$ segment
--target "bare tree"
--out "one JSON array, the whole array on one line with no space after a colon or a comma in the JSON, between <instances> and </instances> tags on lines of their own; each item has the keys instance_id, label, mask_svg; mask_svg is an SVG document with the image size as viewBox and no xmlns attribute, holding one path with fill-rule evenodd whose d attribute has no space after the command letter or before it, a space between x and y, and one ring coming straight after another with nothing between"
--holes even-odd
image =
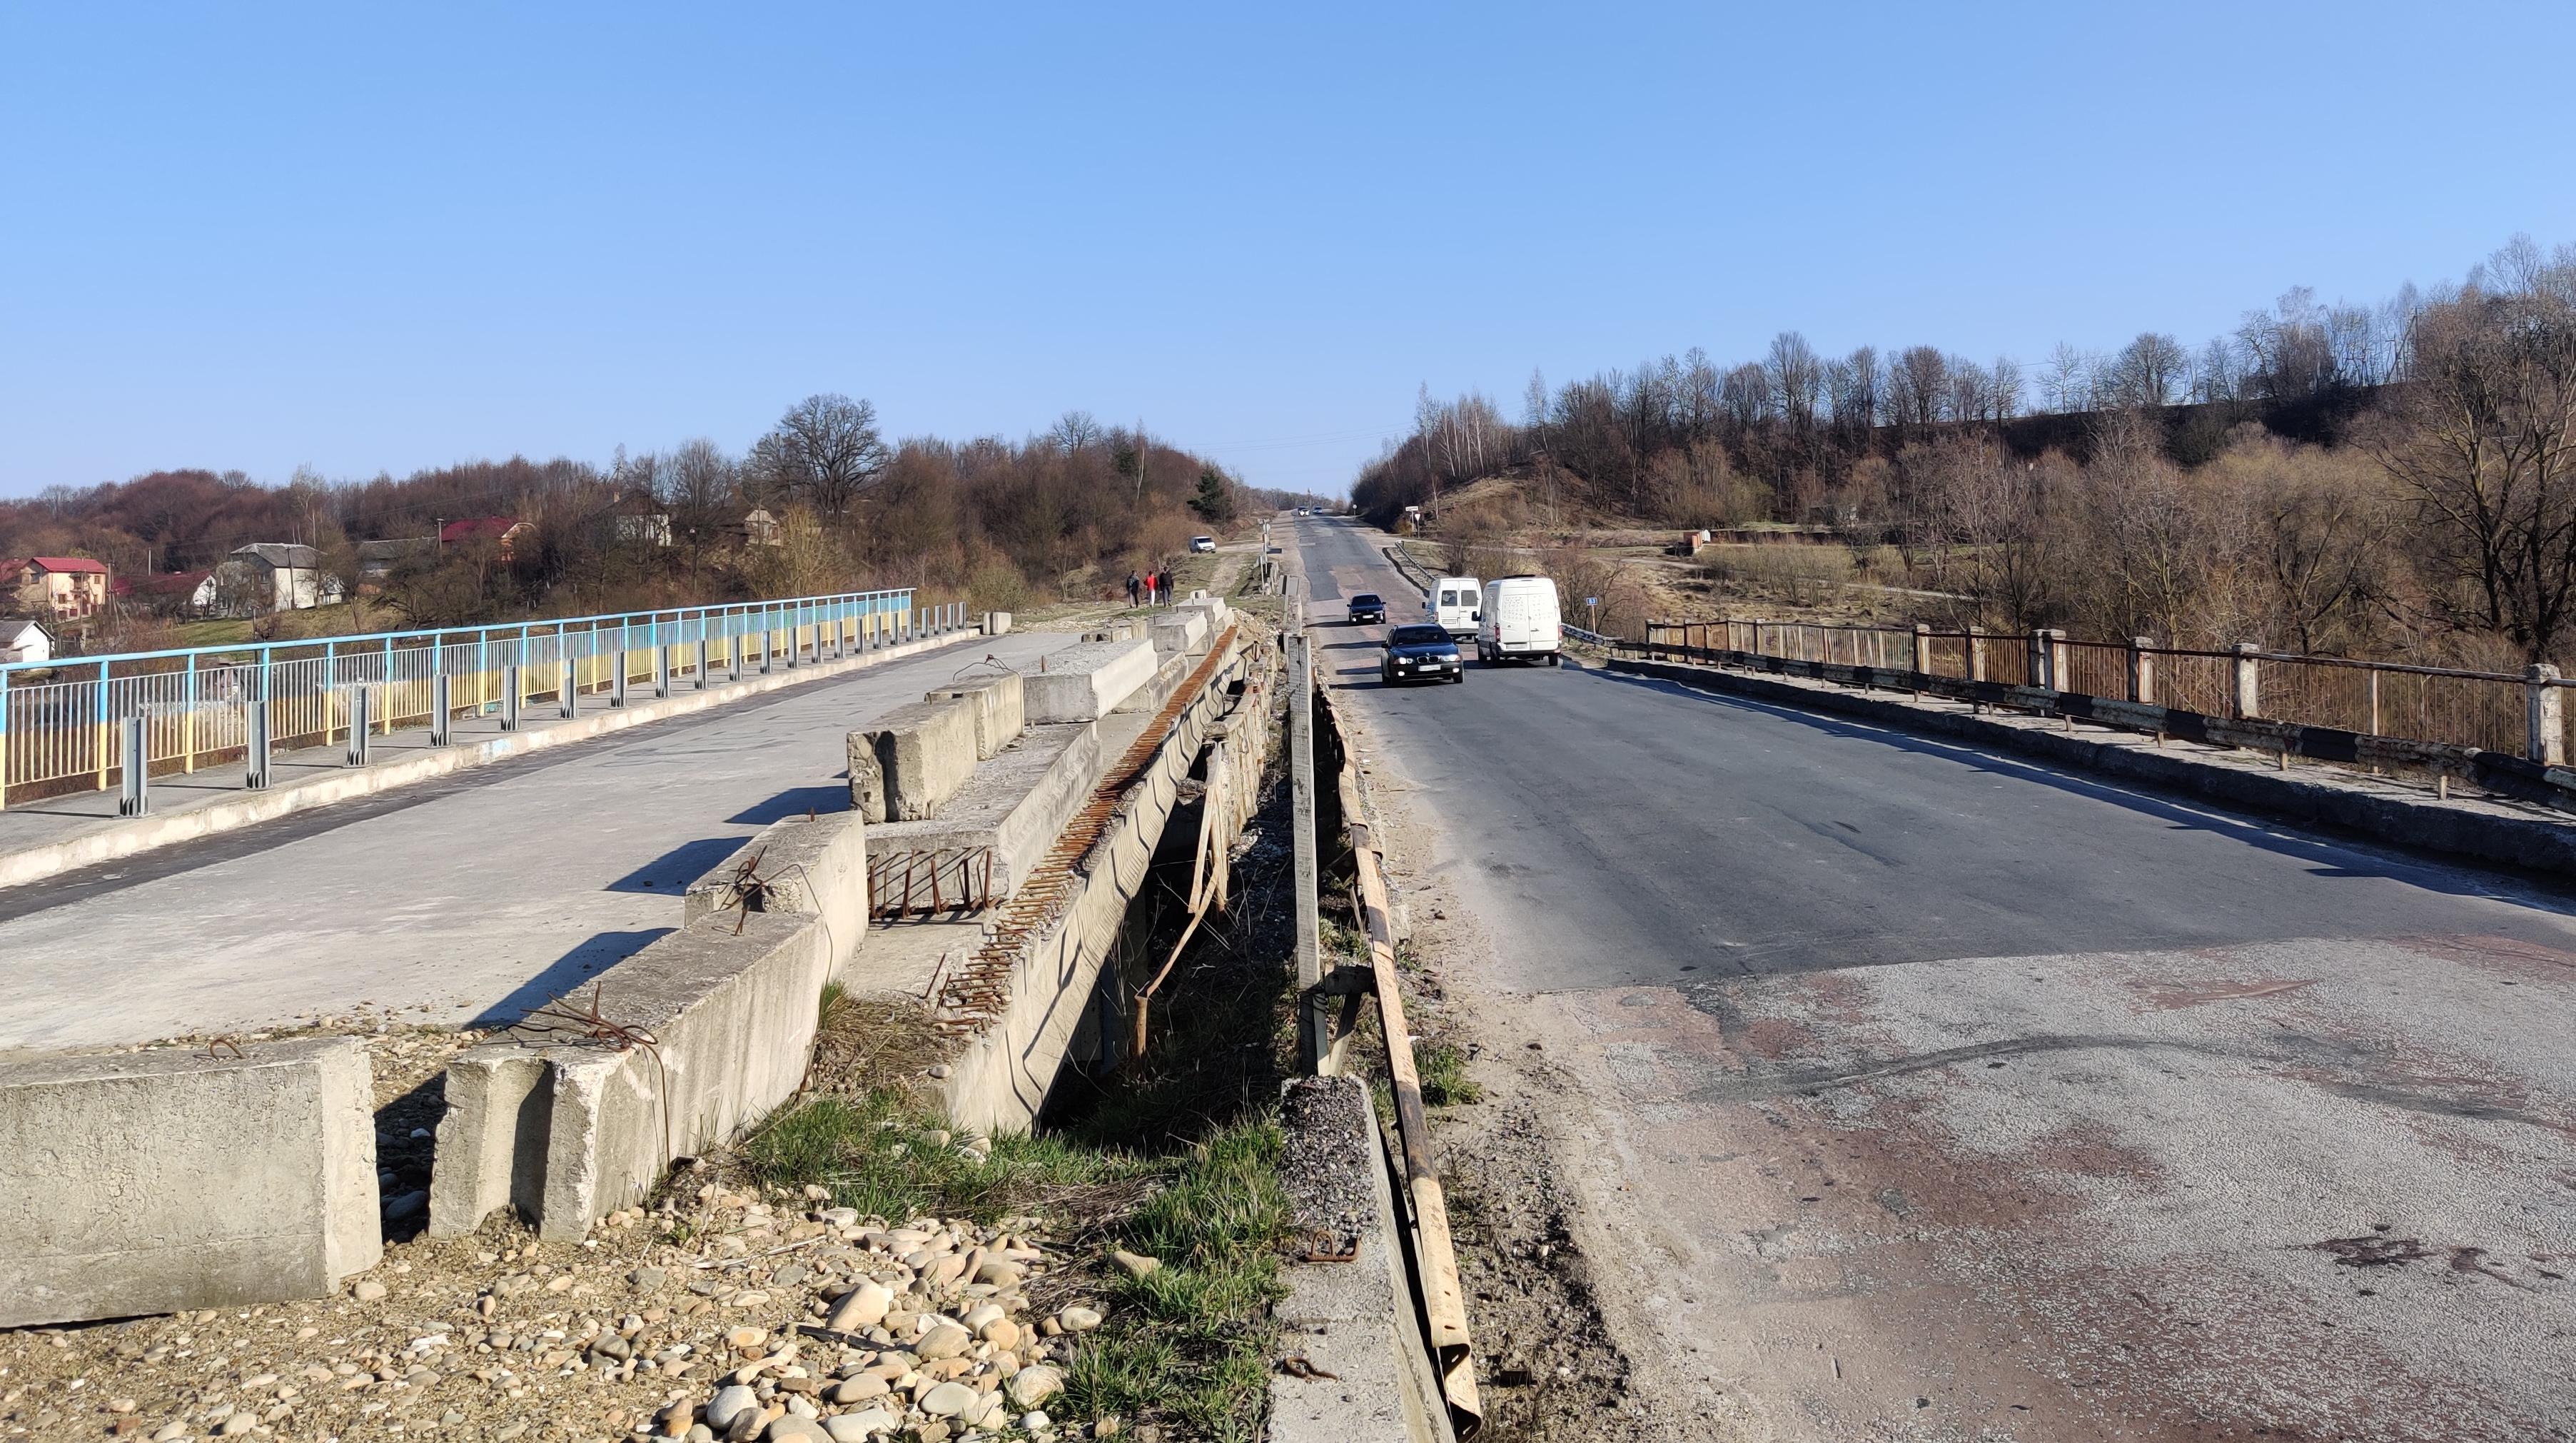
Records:
<instances>
[{"instance_id":1,"label":"bare tree","mask_svg":"<svg viewBox=\"0 0 2576 1443\"><path fill-rule=\"evenodd\" d=\"M2111 367L2113 399L2117 405L2162 407L2171 403L2182 382L2190 358L2179 341L2170 335L2150 332L2140 334L2120 352Z\"/></svg>"},{"instance_id":2,"label":"bare tree","mask_svg":"<svg viewBox=\"0 0 2576 1443\"><path fill-rule=\"evenodd\" d=\"M2397 398L2373 451L2416 500L2435 545L2421 559L2437 581L2436 600L2464 622L2505 635L2537 661L2555 653L2576 605L2576 251L2564 251L2550 264L2507 252L2488 276L2504 278L2508 289L2466 288L2457 300L2418 315L2410 341L2412 379Z\"/></svg>"},{"instance_id":3,"label":"bare tree","mask_svg":"<svg viewBox=\"0 0 2576 1443\"><path fill-rule=\"evenodd\" d=\"M1064 413L1049 430L1048 437L1065 455L1072 456L1101 443L1104 431L1096 420L1088 411L1074 410Z\"/></svg>"},{"instance_id":4,"label":"bare tree","mask_svg":"<svg viewBox=\"0 0 2576 1443\"><path fill-rule=\"evenodd\" d=\"M821 513L837 517L846 513L852 501L880 478L893 456L880 434L873 404L835 394L817 394L791 407L775 428L754 445L748 467L767 486L786 495L804 498Z\"/></svg>"},{"instance_id":5,"label":"bare tree","mask_svg":"<svg viewBox=\"0 0 2576 1443\"><path fill-rule=\"evenodd\" d=\"M1763 367L1775 407L1794 433L1802 437L1813 432L1822 401L1823 369L1819 357L1802 334L1787 330L1775 336Z\"/></svg>"}]
</instances>

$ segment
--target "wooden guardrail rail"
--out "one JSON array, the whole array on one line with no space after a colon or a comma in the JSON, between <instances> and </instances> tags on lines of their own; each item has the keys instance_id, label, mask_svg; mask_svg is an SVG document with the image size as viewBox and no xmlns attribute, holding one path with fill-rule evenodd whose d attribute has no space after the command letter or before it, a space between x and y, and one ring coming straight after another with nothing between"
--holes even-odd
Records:
<instances>
[{"instance_id":1,"label":"wooden guardrail rail","mask_svg":"<svg viewBox=\"0 0 2576 1443\"><path fill-rule=\"evenodd\" d=\"M1370 965L1356 978L1326 977L1325 991L1365 990L1375 998L1397 1121L1410 1248L1427 1341L1456 1435L1465 1440L1480 1426L1483 1411L1470 1359L1471 1340L1450 1232L1445 1197L1432 1156L1427 1117L1403 1007L1390 910L1382 866L1351 762L1346 757L1337 777L1338 798L1352 855Z\"/></svg>"}]
</instances>

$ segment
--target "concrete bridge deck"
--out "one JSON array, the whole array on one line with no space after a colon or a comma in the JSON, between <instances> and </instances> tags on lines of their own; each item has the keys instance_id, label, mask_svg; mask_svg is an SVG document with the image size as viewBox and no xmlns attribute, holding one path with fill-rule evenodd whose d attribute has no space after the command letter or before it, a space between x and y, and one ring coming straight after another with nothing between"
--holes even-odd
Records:
<instances>
[{"instance_id":1,"label":"concrete bridge deck","mask_svg":"<svg viewBox=\"0 0 2576 1443\"><path fill-rule=\"evenodd\" d=\"M2565 1360L2576 1352L2576 928L2564 888L2272 823L2089 775L1856 722L1597 670L1470 667L1463 687L1381 688L1374 629L1324 625L1317 652L1360 720L1418 934L1498 1076L1488 1108L1460 1110L1446 1166L1472 1175L1515 1117L1542 1127L1614 1339L1636 1369L1622 1395L1671 1400L1664 1436L2050 1439L2568 1437L2576 1428ZM1380 591L1403 622L1413 596L1358 527L1313 521L1299 525L1322 617L1348 592ZM1557 1320L1477 1315L1479 1351L1552 1360Z\"/></svg>"},{"instance_id":2,"label":"concrete bridge deck","mask_svg":"<svg viewBox=\"0 0 2576 1443\"><path fill-rule=\"evenodd\" d=\"M503 1021L574 987L679 924L682 888L766 823L808 810L845 810L844 735L863 718L912 700L988 652L1018 666L1075 641L1071 635L1037 632L981 638L788 689L0 891L0 1049L115 1044L175 1035L230 1032L361 1011L411 1022Z\"/></svg>"}]
</instances>

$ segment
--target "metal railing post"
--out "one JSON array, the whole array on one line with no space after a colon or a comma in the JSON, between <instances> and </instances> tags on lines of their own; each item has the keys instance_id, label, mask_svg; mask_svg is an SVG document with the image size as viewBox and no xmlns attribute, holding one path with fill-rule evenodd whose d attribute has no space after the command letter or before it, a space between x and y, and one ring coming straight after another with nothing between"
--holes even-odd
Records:
<instances>
[{"instance_id":1,"label":"metal railing post","mask_svg":"<svg viewBox=\"0 0 2576 1443\"><path fill-rule=\"evenodd\" d=\"M361 681L347 688L348 702L347 714L348 730L345 751L346 765L353 767L367 766L371 725L372 703L371 688Z\"/></svg>"},{"instance_id":2,"label":"metal railing post","mask_svg":"<svg viewBox=\"0 0 2576 1443\"><path fill-rule=\"evenodd\" d=\"M1921 692L1920 677L1930 674L1932 665L1932 650L1929 625L1918 621L1911 626L1912 664L1909 670L1915 679L1910 690L1919 698Z\"/></svg>"},{"instance_id":3,"label":"metal railing post","mask_svg":"<svg viewBox=\"0 0 2576 1443\"><path fill-rule=\"evenodd\" d=\"M2544 663L2527 666L2524 673L2526 696L2526 759L2549 766L2563 766L2566 760L2562 712L2562 694L2558 686L2559 672L2554 665Z\"/></svg>"},{"instance_id":4,"label":"metal railing post","mask_svg":"<svg viewBox=\"0 0 2576 1443\"><path fill-rule=\"evenodd\" d=\"M2128 647L2128 699L2133 702L2149 705L2155 705L2155 678L2152 638L2132 637Z\"/></svg>"},{"instance_id":5,"label":"metal railing post","mask_svg":"<svg viewBox=\"0 0 2576 1443\"><path fill-rule=\"evenodd\" d=\"M149 764L147 720L138 716L122 720L121 773L119 812L120 816L143 816L149 811Z\"/></svg>"},{"instance_id":6,"label":"metal railing post","mask_svg":"<svg viewBox=\"0 0 2576 1443\"><path fill-rule=\"evenodd\" d=\"M2066 631L2052 628L2045 631L2046 647L2049 664L2049 686L2052 691L2074 691L2070 651Z\"/></svg>"},{"instance_id":7,"label":"metal railing post","mask_svg":"<svg viewBox=\"0 0 2576 1443\"><path fill-rule=\"evenodd\" d=\"M430 742L433 747L446 747L452 743L451 680L448 674L441 670L432 677Z\"/></svg>"},{"instance_id":8,"label":"metal railing post","mask_svg":"<svg viewBox=\"0 0 2576 1443\"><path fill-rule=\"evenodd\" d=\"M1966 640L1968 680L1973 683L1984 683L1988 678L1986 635L1982 628L1972 624L1966 627Z\"/></svg>"},{"instance_id":9,"label":"metal railing post","mask_svg":"<svg viewBox=\"0 0 2576 1443\"><path fill-rule=\"evenodd\" d=\"M244 788L253 790L269 787L271 772L271 730L265 670L260 676L259 695L248 701L245 711L245 763Z\"/></svg>"},{"instance_id":10,"label":"metal railing post","mask_svg":"<svg viewBox=\"0 0 2576 1443\"><path fill-rule=\"evenodd\" d=\"M2043 628L2033 628L2028 637L2026 665L2029 686L2043 690L2056 690L2051 673L2053 654L2048 631Z\"/></svg>"},{"instance_id":11,"label":"metal railing post","mask_svg":"<svg viewBox=\"0 0 2576 1443\"><path fill-rule=\"evenodd\" d=\"M2257 649L2254 643L2238 643L2233 646L2231 699L2234 716L2243 720L2261 717Z\"/></svg>"}]
</instances>

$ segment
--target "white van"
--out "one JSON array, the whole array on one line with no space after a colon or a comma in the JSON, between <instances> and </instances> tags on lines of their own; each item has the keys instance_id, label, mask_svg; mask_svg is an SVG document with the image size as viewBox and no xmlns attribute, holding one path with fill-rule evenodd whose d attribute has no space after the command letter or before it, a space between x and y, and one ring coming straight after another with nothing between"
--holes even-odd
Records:
<instances>
[{"instance_id":1,"label":"white van","mask_svg":"<svg viewBox=\"0 0 2576 1443\"><path fill-rule=\"evenodd\" d=\"M1463 639L1476 635L1481 597L1480 582L1473 576L1448 576L1435 579L1426 597L1426 621L1445 627L1454 638Z\"/></svg>"},{"instance_id":2,"label":"white van","mask_svg":"<svg viewBox=\"0 0 2576 1443\"><path fill-rule=\"evenodd\" d=\"M1476 647L1479 660L1490 664L1508 660L1544 661L1551 666L1558 665L1561 636L1560 600L1554 581L1544 576L1523 574L1487 582L1482 591Z\"/></svg>"}]
</instances>

